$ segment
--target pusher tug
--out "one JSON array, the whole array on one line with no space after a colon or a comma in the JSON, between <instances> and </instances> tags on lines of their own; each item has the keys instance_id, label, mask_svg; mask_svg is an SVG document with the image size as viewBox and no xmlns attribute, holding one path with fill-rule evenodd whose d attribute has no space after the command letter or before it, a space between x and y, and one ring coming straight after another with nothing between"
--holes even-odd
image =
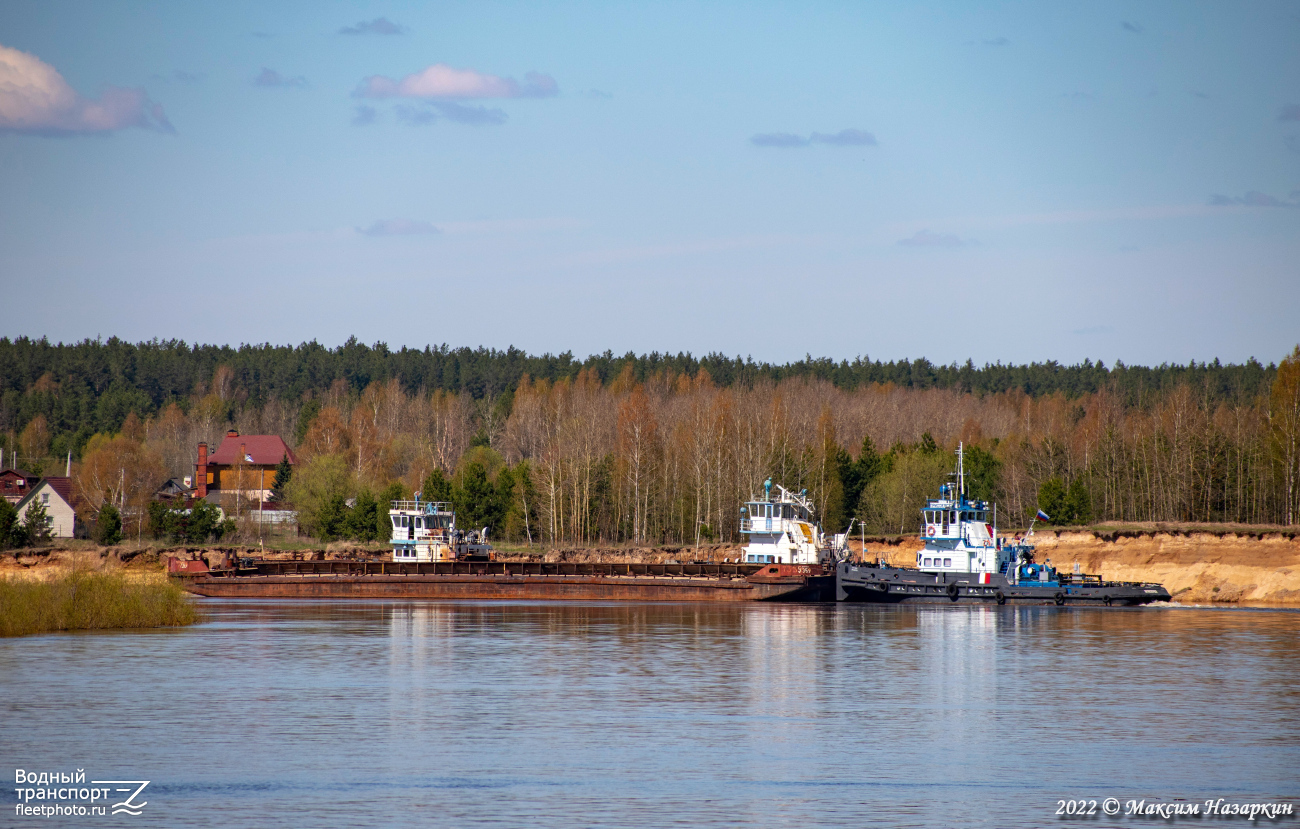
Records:
<instances>
[{"instance_id":1,"label":"pusher tug","mask_svg":"<svg viewBox=\"0 0 1300 829\"><path fill-rule=\"evenodd\" d=\"M1034 546L1027 543L1033 532L1033 521L1024 540L1011 541L997 536L996 511L988 502L968 499L965 488L962 445L958 445L956 481L942 486L939 499L929 499L922 513L921 531L925 547L918 553L915 568L839 561L836 567L836 599L842 601L896 604L901 603L1005 603L1107 606L1130 606L1170 600L1169 592L1160 584L1104 581L1097 575L1062 574L1047 561L1036 562Z\"/></svg>"}]
</instances>

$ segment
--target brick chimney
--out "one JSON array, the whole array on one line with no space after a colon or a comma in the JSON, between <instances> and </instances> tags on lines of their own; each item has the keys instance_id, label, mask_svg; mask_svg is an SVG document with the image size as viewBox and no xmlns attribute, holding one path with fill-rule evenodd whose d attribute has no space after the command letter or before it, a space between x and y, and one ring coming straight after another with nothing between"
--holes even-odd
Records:
<instances>
[{"instance_id":1,"label":"brick chimney","mask_svg":"<svg viewBox=\"0 0 1300 829\"><path fill-rule=\"evenodd\" d=\"M240 436L240 434L237 429L231 429L226 432L226 437L236 438Z\"/></svg>"},{"instance_id":2,"label":"brick chimney","mask_svg":"<svg viewBox=\"0 0 1300 829\"><path fill-rule=\"evenodd\" d=\"M200 499L206 498L207 492L208 446L206 442L200 442L198 445L198 459L195 466L196 470L197 497Z\"/></svg>"}]
</instances>

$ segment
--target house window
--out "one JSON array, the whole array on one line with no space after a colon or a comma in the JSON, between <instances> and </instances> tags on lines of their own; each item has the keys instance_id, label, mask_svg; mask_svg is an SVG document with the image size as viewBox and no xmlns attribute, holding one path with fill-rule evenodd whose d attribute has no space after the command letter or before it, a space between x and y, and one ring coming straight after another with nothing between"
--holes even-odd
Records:
<instances>
[{"instance_id":1,"label":"house window","mask_svg":"<svg viewBox=\"0 0 1300 829\"><path fill-rule=\"evenodd\" d=\"M49 504L49 493L42 493L41 498L43 504Z\"/></svg>"}]
</instances>

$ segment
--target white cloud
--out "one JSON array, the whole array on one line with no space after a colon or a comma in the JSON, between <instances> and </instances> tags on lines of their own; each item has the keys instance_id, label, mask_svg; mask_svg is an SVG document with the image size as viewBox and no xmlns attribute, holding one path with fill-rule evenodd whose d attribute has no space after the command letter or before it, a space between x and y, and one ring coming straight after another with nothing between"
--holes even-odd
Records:
<instances>
[{"instance_id":1,"label":"white cloud","mask_svg":"<svg viewBox=\"0 0 1300 829\"><path fill-rule=\"evenodd\" d=\"M165 132L175 132L161 106L149 100L143 89L106 86L98 99L85 98L69 86L57 70L34 56L8 47L0 46L0 130L51 136L105 133L130 127L137 127Z\"/></svg>"},{"instance_id":2,"label":"white cloud","mask_svg":"<svg viewBox=\"0 0 1300 829\"><path fill-rule=\"evenodd\" d=\"M430 235L442 233L440 229L427 221L400 218L375 221L369 228L355 228L359 234L375 237L418 235Z\"/></svg>"},{"instance_id":3,"label":"white cloud","mask_svg":"<svg viewBox=\"0 0 1300 829\"><path fill-rule=\"evenodd\" d=\"M523 85L512 78L493 75L469 69L458 69L439 63L397 80L381 75L373 75L364 79L354 93L355 97L376 98L460 99L548 97L558 94L558 85L550 75L533 72L526 73Z\"/></svg>"}]
</instances>

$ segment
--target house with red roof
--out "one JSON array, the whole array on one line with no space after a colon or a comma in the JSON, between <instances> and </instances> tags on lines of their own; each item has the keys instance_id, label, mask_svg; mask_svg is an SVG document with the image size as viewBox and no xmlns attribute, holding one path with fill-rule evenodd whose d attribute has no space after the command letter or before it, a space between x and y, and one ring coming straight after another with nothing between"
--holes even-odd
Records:
<instances>
[{"instance_id":1,"label":"house with red roof","mask_svg":"<svg viewBox=\"0 0 1300 829\"><path fill-rule=\"evenodd\" d=\"M31 492L33 488L41 479L41 475L35 475L11 468L0 469L0 495L13 504L18 504Z\"/></svg>"},{"instance_id":2,"label":"house with red roof","mask_svg":"<svg viewBox=\"0 0 1300 829\"><path fill-rule=\"evenodd\" d=\"M214 452L210 454L207 442L198 443L194 494L198 499L221 500L236 496L260 503L269 500L279 463L286 458L291 465L296 465L296 456L279 435L241 435L236 429L230 429Z\"/></svg>"},{"instance_id":3,"label":"house with red roof","mask_svg":"<svg viewBox=\"0 0 1300 829\"><path fill-rule=\"evenodd\" d=\"M51 538L73 538L76 527L76 518L75 503L71 478L62 476L42 478L17 505L17 510L20 521L25 521L27 512L33 503L40 503L46 508Z\"/></svg>"}]
</instances>

